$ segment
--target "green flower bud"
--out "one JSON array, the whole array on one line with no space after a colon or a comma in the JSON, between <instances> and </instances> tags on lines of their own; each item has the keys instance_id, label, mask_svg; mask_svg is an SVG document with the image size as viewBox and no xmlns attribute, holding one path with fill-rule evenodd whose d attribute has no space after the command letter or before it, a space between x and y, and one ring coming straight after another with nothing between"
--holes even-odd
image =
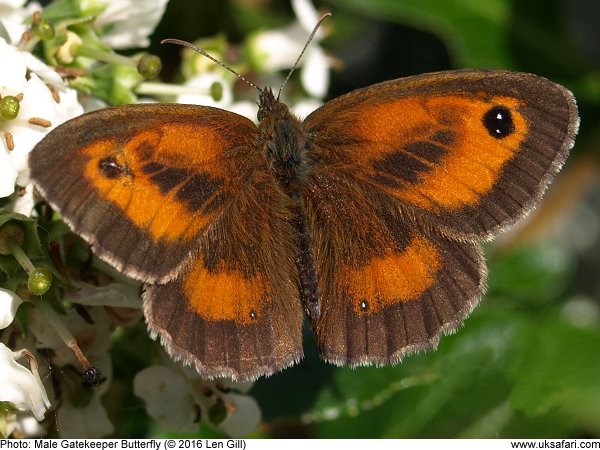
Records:
<instances>
[{"instance_id":1,"label":"green flower bud","mask_svg":"<svg viewBox=\"0 0 600 450\"><path fill-rule=\"evenodd\" d=\"M162 63L159 57L154 55L148 54L144 54L140 59L138 63L137 68L138 72L146 79L151 79L156 78L159 74L162 68Z\"/></svg>"},{"instance_id":2,"label":"green flower bud","mask_svg":"<svg viewBox=\"0 0 600 450\"><path fill-rule=\"evenodd\" d=\"M33 271L29 274L28 283L27 283L29 291L34 295L42 295L48 291L52 283L52 272L47 268L42 267L38 267Z\"/></svg>"},{"instance_id":3,"label":"green flower bud","mask_svg":"<svg viewBox=\"0 0 600 450\"><path fill-rule=\"evenodd\" d=\"M43 19L33 23L31 29L32 33L40 39L45 41L53 39L55 35L55 30L52 24Z\"/></svg>"},{"instance_id":4,"label":"green flower bud","mask_svg":"<svg viewBox=\"0 0 600 450\"><path fill-rule=\"evenodd\" d=\"M219 101L223 98L223 88L222 84L218 82L215 82L211 85L210 90L210 94L213 99L218 102Z\"/></svg>"}]
</instances>

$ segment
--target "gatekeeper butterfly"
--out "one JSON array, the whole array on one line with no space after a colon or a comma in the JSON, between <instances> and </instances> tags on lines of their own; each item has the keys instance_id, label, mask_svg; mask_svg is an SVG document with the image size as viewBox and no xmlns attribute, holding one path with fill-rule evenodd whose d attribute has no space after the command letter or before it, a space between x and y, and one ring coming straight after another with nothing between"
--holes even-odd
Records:
<instances>
[{"instance_id":1,"label":"gatekeeper butterfly","mask_svg":"<svg viewBox=\"0 0 600 450\"><path fill-rule=\"evenodd\" d=\"M351 92L328 102L300 122L270 89L259 90L258 125L240 115L213 107L176 104L138 104L94 111L67 122L49 133L30 154L31 177L40 192L71 227L87 241L99 257L128 276L144 282L143 309L151 335L159 337L170 355L194 366L202 376L247 380L274 373L302 359L302 328L305 312L315 333L322 357L334 365L394 364L411 352L436 347L441 335L455 330L477 304L485 288L486 268L480 244L532 211L573 145L579 122L575 99L567 89L536 75L495 70L461 70L427 74L389 81Z\"/></svg>"}]
</instances>

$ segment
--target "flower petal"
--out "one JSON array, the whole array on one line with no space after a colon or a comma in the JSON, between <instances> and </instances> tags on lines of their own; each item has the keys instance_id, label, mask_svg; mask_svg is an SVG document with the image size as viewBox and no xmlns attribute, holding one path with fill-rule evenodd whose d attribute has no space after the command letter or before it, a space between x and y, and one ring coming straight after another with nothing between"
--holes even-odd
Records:
<instances>
[{"instance_id":1,"label":"flower petal","mask_svg":"<svg viewBox=\"0 0 600 450\"><path fill-rule=\"evenodd\" d=\"M247 46L249 53L249 57L254 65L260 70L267 73L283 69L287 69L291 68L303 49L306 38L306 31L297 23L281 28L261 32L249 37Z\"/></svg>"},{"instance_id":2,"label":"flower petal","mask_svg":"<svg viewBox=\"0 0 600 450\"><path fill-rule=\"evenodd\" d=\"M261 411L259 406L255 399L247 395L232 393L227 396L227 401L236 411L229 413L225 420L219 424L219 428L231 437L242 437L252 432L257 428L261 421Z\"/></svg>"},{"instance_id":3,"label":"flower petal","mask_svg":"<svg viewBox=\"0 0 600 450\"><path fill-rule=\"evenodd\" d=\"M25 84L27 79L25 78L27 67L25 53L16 51L16 49L8 44L4 39L0 38L0 59L2 70L0 70L0 92L3 96L10 95L17 95Z\"/></svg>"},{"instance_id":4,"label":"flower petal","mask_svg":"<svg viewBox=\"0 0 600 450\"><path fill-rule=\"evenodd\" d=\"M0 0L0 20L2 27L8 34L10 42L16 43L20 40L22 35L27 30L26 20L30 18L33 13L42 9L38 2L30 2L25 6L26 0Z\"/></svg>"},{"instance_id":5,"label":"flower petal","mask_svg":"<svg viewBox=\"0 0 600 450\"><path fill-rule=\"evenodd\" d=\"M314 46L308 50L305 56L305 60L301 72L301 83L305 90L313 97L320 98L324 98L327 93L329 86L329 64L324 51L319 46Z\"/></svg>"},{"instance_id":6,"label":"flower petal","mask_svg":"<svg viewBox=\"0 0 600 450\"><path fill-rule=\"evenodd\" d=\"M25 186L23 191L19 192L19 194L12 197L12 201L6 207L7 210L28 216L31 216L33 210L35 205L34 190L33 185L30 183Z\"/></svg>"},{"instance_id":7,"label":"flower petal","mask_svg":"<svg viewBox=\"0 0 600 450\"><path fill-rule=\"evenodd\" d=\"M3 329L7 327L13 322L17 309L21 303L23 303L22 299L13 292L2 288L0 288L0 329Z\"/></svg>"},{"instance_id":8,"label":"flower petal","mask_svg":"<svg viewBox=\"0 0 600 450\"><path fill-rule=\"evenodd\" d=\"M311 113L318 108L322 106L323 102L313 99L306 99L294 104L291 108L292 112L299 118L303 120Z\"/></svg>"},{"instance_id":9,"label":"flower petal","mask_svg":"<svg viewBox=\"0 0 600 450\"><path fill-rule=\"evenodd\" d=\"M101 401L100 395L94 395L91 401L86 405L82 407L65 402L57 411L57 422L61 424L59 431L61 438L99 438L107 436L113 433L114 428Z\"/></svg>"},{"instance_id":10,"label":"flower petal","mask_svg":"<svg viewBox=\"0 0 600 450\"><path fill-rule=\"evenodd\" d=\"M44 387L35 367L33 361L31 371L16 362L15 359L21 357L26 354L25 350L14 352L0 342L0 401L4 401L12 403L16 408L22 411L31 411L39 421L43 420L46 411L51 405Z\"/></svg>"},{"instance_id":11,"label":"flower petal","mask_svg":"<svg viewBox=\"0 0 600 450\"><path fill-rule=\"evenodd\" d=\"M134 393L145 401L148 414L152 417L162 426L172 431L183 432L192 432L198 430L198 408L194 401L192 383L176 372L166 367L155 365L142 370L134 377Z\"/></svg>"},{"instance_id":12,"label":"flower petal","mask_svg":"<svg viewBox=\"0 0 600 450\"><path fill-rule=\"evenodd\" d=\"M8 149L6 147L6 140L0 136L0 198L7 197L13 193L17 176L17 170L13 167Z\"/></svg>"},{"instance_id":13,"label":"flower petal","mask_svg":"<svg viewBox=\"0 0 600 450\"><path fill-rule=\"evenodd\" d=\"M310 0L292 0L291 4L295 14L299 22L303 26L304 30L310 33L316 25L320 18L318 11L314 6ZM323 31L320 29L315 38L318 40L322 38Z\"/></svg>"},{"instance_id":14,"label":"flower petal","mask_svg":"<svg viewBox=\"0 0 600 450\"><path fill-rule=\"evenodd\" d=\"M102 42L114 49L121 49L139 47L147 47L150 43L148 37L154 30L162 17L166 7L168 0L115 0L107 2L107 8L96 18L96 24L101 27L109 31L101 37Z\"/></svg>"}]
</instances>

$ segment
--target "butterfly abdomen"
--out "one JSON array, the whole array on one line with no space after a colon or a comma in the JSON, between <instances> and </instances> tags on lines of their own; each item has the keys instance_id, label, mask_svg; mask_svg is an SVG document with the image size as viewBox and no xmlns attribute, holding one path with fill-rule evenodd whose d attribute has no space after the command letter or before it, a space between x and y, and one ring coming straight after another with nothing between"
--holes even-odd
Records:
<instances>
[{"instance_id":1,"label":"butterfly abdomen","mask_svg":"<svg viewBox=\"0 0 600 450\"><path fill-rule=\"evenodd\" d=\"M300 297L305 310L311 320L316 320L320 314L320 293L314 253L312 248L308 231L308 224L306 216L306 212L303 206L299 206L297 209L294 222L295 229L297 233L297 242L298 250L296 262L299 276L299 287Z\"/></svg>"}]
</instances>

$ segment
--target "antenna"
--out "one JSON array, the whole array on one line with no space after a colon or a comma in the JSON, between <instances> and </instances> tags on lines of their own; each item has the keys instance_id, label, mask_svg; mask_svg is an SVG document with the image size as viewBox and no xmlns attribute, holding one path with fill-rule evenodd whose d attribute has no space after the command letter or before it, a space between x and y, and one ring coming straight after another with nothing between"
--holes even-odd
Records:
<instances>
[{"instance_id":1,"label":"antenna","mask_svg":"<svg viewBox=\"0 0 600 450\"><path fill-rule=\"evenodd\" d=\"M255 84L240 74L224 63L215 58L200 48L189 42L177 39L163 39L160 44L170 43L190 48L212 61L233 74L246 83L255 88L260 92L264 91ZM284 87L297 67L300 61L321 25L325 19L331 16L331 13L327 12L321 17L313 29L303 48L291 69L288 73L278 92L277 98L278 100Z\"/></svg>"},{"instance_id":2,"label":"antenna","mask_svg":"<svg viewBox=\"0 0 600 450\"><path fill-rule=\"evenodd\" d=\"M303 48L291 69L288 73L278 92L277 98L278 100L284 87L297 67L301 59L305 52L324 20L332 15L332 14L328 12L323 15L319 20L313 29Z\"/></svg>"},{"instance_id":3,"label":"antenna","mask_svg":"<svg viewBox=\"0 0 600 450\"><path fill-rule=\"evenodd\" d=\"M215 58L203 50L193 44L189 42L177 39L162 39L161 44L169 43L191 48L192 49L220 66L233 74L246 83L255 88L260 92L264 92L257 85L250 81L242 75L238 73L230 67L224 63Z\"/></svg>"}]
</instances>

